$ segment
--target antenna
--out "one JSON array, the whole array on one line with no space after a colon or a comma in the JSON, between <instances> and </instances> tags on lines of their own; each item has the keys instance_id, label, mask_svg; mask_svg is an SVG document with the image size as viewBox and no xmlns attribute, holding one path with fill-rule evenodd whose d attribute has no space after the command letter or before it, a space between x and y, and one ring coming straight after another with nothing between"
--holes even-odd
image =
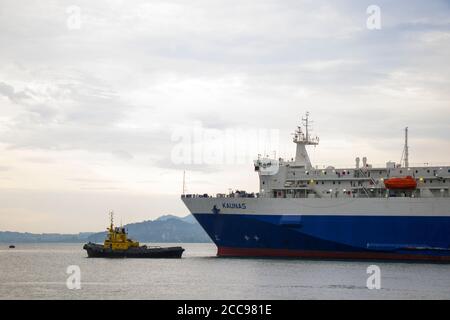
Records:
<instances>
[{"instance_id":1,"label":"antenna","mask_svg":"<svg viewBox=\"0 0 450 320\"><path fill-rule=\"evenodd\" d=\"M302 122L303 122L305 127L305 131L306 141L310 140L309 139L309 112L307 111L304 118L303 116L302 118Z\"/></svg>"},{"instance_id":2,"label":"antenna","mask_svg":"<svg viewBox=\"0 0 450 320\"><path fill-rule=\"evenodd\" d=\"M113 227L114 223L113 224L114 216L114 212L112 211L111 210L109 214L110 216L110 227L112 231Z\"/></svg>"},{"instance_id":3,"label":"antenna","mask_svg":"<svg viewBox=\"0 0 450 320\"><path fill-rule=\"evenodd\" d=\"M182 190L182 194L185 195L185 189L186 191L185 186L185 169L183 172L183 183Z\"/></svg>"},{"instance_id":4,"label":"antenna","mask_svg":"<svg viewBox=\"0 0 450 320\"><path fill-rule=\"evenodd\" d=\"M319 139L317 136L311 137L310 134L311 130L310 126L313 122L309 120L309 112L306 112L305 116L301 118L301 121L304 127L305 132L303 134L302 128L301 126L297 126L297 130L293 133L294 137L293 141L298 144L299 143L306 145L316 145L319 143Z\"/></svg>"}]
</instances>

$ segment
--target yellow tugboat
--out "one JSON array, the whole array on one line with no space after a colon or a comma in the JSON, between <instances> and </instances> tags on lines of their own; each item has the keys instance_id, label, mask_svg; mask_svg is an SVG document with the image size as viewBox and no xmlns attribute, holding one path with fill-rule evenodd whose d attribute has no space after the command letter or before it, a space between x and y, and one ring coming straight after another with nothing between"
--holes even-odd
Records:
<instances>
[{"instance_id":1,"label":"yellow tugboat","mask_svg":"<svg viewBox=\"0 0 450 320\"><path fill-rule=\"evenodd\" d=\"M138 242L128 238L127 232L124 227L114 227L113 218L113 212L110 213L110 227L107 229L108 233L103 245L89 242L82 247L87 251L88 257L95 257L118 258L122 257L139 258L181 258L184 249L181 247L154 247L140 246Z\"/></svg>"}]
</instances>

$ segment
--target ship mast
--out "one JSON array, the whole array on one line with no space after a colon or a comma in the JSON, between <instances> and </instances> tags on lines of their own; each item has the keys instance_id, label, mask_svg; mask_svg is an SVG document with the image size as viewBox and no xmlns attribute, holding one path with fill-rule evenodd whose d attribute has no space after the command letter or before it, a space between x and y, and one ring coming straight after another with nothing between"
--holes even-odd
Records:
<instances>
[{"instance_id":1,"label":"ship mast","mask_svg":"<svg viewBox=\"0 0 450 320\"><path fill-rule=\"evenodd\" d=\"M302 121L304 125L305 129L306 140L308 141L309 139L309 112L306 112L305 117L302 117Z\"/></svg>"},{"instance_id":2,"label":"ship mast","mask_svg":"<svg viewBox=\"0 0 450 320\"><path fill-rule=\"evenodd\" d=\"M294 134L293 142L297 144L296 151L296 155L294 165L299 167L303 167L307 169L311 168L311 163L308 154L306 150L306 145L317 145L319 142L319 137L310 137L310 124L312 123L309 119L309 112L306 112L305 116L301 120L304 127L304 133L301 126L297 126L297 128Z\"/></svg>"},{"instance_id":3,"label":"ship mast","mask_svg":"<svg viewBox=\"0 0 450 320\"><path fill-rule=\"evenodd\" d=\"M114 227L113 222L113 216L114 214L112 210L109 214L110 216L110 230L113 230L113 225Z\"/></svg>"},{"instance_id":4,"label":"ship mast","mask_svg":"<svg viewBox=\"0 0 450 320\"><path fill-rule=\"evenodd\" d=\"M405 130L405 147L404 145L405 153L405 167L408 168L409 166L409 154L408 137L408 127L406 127Z\"/></svg>"},{"instance_id":5,"label":"ship mast","mask_svg":"<svg viewBox=\"0 0 450 320\"><path fill-rule=\"evenodd\" d=\"M405 130L405 138L404 147L402 155L402 158L400 162L401 164L404 160L404 167L407 168L409 167L409 154L408 137L408 127L406 127Z\"/></svg>"}]
</instances>

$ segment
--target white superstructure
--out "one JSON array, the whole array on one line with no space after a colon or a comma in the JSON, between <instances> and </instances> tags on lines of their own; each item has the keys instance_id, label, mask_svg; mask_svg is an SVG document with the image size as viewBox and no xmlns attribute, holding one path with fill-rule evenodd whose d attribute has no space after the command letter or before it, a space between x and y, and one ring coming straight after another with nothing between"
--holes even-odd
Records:
<instances>
[{"instance_id":1,"label":"white superstructure","mask_svg":"<svg viewBox=\"0 0 450 320\"><path fill-rule=\"evenodd\" d=\"M404 165L388 161L385 167L374 167L368 163L366 157L356 158L354 167L338 168L330 166L320 169L311 164L306 148L309 145L317 145L320 140L316 137L311 137L309 126L308 112L303 119L303 129L300 125L295 132L293 141L296 145L296 154L295 159L288 161L281 159L260 158L254 161L255 170L260 174L259 197L278 198L369 198L392 197L429 197L436 198L449 197L450 177L450 166L432 166L410 167L408 157L407 128L405 132L405 144L403 156ZM400 178L409 176L414 178L418 186L412 190L388 190L385 185L385 180L395 177Z\"/></svg>"}]
</instances>

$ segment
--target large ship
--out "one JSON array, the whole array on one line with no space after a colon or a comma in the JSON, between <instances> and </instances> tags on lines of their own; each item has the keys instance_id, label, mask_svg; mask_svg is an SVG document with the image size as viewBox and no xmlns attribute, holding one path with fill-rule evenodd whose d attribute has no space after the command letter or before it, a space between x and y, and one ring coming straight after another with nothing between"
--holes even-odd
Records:
<instances>
[{"instance_id":1,"label":"large ship","mask_svg":"<svg viewBox=\"0 0 450 320\"><path fill-rule=\"evenodd\" d=\"M259 193L238 191L213 196L207 195L182 194L182 200L216 245L218 256L271 257L290 257L328 259L351 259L400 260L450 262L450 166L410 166L408 150L408 128L405 129L405 143L401 163L388 162L383 167L373 167L365 158L356 158L354 167L338 168L331 166L320 168L312 166L306 147L319 144L319 139L310 134L308 112L295 131L293 141L296 146L295 158L289 160L260 157L254 161L254 169L259 175Z\"/></svg>"}]
</instances>

